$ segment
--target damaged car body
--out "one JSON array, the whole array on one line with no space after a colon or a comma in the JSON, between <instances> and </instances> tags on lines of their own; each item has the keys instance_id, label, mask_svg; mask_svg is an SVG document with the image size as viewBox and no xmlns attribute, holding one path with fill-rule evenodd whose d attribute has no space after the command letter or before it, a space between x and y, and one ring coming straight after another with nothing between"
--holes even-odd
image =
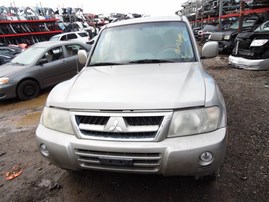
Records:
<instances>
[{"instance_id":1,"label":"damaged car body","mask_svg":"<svg viewBox=\"0 0 269 202\"><path fill-rule=\"evenodd\" d=\"M233 52L229 57L229 64L239 68L254 70L269 70L269 21L267 21L261 25L253 32L245 32L238 34L235 41L236 41L236 46L233 51Z\"/></svg>"},{"instance_id":2,"label":"damaged car body","mask_svg":"<svg viewBox=\"0 0 269 202\"><path fill-rule=\"evenodd\" d=\"M37 144L41 154L55 165L68 170L95 170L132 173L193 176L207 176L218 172L224 161L226 149L227 135L227 119L225 103L222 95L214 79L206 73L202 66L201 60L194 36L187 18L180 16L173 17L143 18L127 20L108 24L101 31L92 47L88 59L84 50L78 52L78 58L81 64L85 64L83 70L73 78L58 85L51 91L47 99L36 133ZM214 42L209 42L204 45L202 52L202 58L211 58L216 56L218 52L218 44Z\"/></svg>"},{"instance_id":3,"label":"damaged car body","mask_svg":"<svg viewBox=\"0 0 269 202\"><path fill-rule=\"evenodd\" d=\"M228 28L224 30L216 32L214 32L209 36L209 40L212 41L217 41L219 44L219 51L225 53L231 53L234 47L235 43L235 39L238 34L239 22L239 20L237 20ZM245 16L242 26L242 32L248 31L252 31L256 29L263 21L263 19L259 16L255 14L256 15L253 15Z\"/></svg>"}]
</instances>

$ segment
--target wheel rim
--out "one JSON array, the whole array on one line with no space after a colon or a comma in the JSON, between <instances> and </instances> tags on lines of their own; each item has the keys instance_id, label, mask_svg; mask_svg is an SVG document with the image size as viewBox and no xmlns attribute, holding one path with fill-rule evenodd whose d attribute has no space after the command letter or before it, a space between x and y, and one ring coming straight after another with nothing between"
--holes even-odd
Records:
<instances>
[{"instance_id":1,"label":"wheel rim","mask_svg":"<svg viewBox=\"0 0 269 202\"><path fill-rule=\"evenodd\" d=\"M33 96L34 95L36 90L35 90L34 86L31 86L29 85L25 87L23 91L24 95L28 97L31 96Z\"/></svg>"}]
</instances>

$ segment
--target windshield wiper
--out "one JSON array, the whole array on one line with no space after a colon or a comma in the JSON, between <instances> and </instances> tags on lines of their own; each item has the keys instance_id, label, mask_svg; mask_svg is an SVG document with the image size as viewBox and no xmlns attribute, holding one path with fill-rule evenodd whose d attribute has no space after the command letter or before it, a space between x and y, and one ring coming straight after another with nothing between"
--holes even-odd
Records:
<instances>
[{"instance_id":1,"label":"windshield wiper","mask_svg":"<svg viewBox=\"0 0 269 202\"><path fill-rule=\"evenodd\" d=\"M102 66L119 65L133 64L137 64L154 63L174 63L177 61L173 60L157 59L143 59L141 60L137 60L122 62L103 62L90 64L89 66Z\"/></svg>"},{"instance_id":2,"label":"windshield wiper","mask_svg":"<svg viewBox=\"0 0 269 202\"><path fill-rule=\"evenodd\" d=\"M25 66L25 64L17 62L9 62L13 65L16 65Z\"/></svg>"},{"instance_id":3,"label":"windshield wiper","mask_svg":"<svg viewBox=\"0 0 269 202\"><path fill-rule=\"evenodd\" d=\"M111 62L101 62L99 63L95 63L88 65L91 66L104 66L119 65L123 65L127 63L123 63Z\"/></svg>"},{"instance_id":4,"label":"windshield wiper","mask_svg":"<svg viewBox=\"0 0 269 202\"><path fill-rule=\"evenodd\" d=\"M127 62L129 63L135 63L139 64L150 63L173 63L177 62L173 60L157 59L144 59L142 60L137 60Z\"/></svg>"}]
</instances>

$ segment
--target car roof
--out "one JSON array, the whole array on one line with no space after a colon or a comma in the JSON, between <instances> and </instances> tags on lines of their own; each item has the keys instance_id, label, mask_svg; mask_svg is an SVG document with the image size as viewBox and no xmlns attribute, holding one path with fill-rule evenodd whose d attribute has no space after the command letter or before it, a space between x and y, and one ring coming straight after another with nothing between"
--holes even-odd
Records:
<instances>
[{"instance_id":1,"label":"car roof","mask_svg":"<svg viewBox=\"0 0 269 202\"><path fill-rule=\"evenodd\" d=\"M183 16L165 16L161 17L145 17L130 19L125 20L121 21L119 21L112 23L106 25L106 27L110 27L126 25L131 24L146 23L153 22L157 22L174 21L181 21L188 22L187 18Z\"/></svg>"},{"instance_id":2,"label":"car roof","mask_svg":"<svg viewBox=\"0 0 269 202\"><path fill-rule=\"evenodd\" d=\"M77 44L81 44L79 45L85 46L85 44L77 41L46 41L44 42L40 42L33 45L31 46L34 47L41 47L46 48L55 46L64 45Z\"/></svg>"},{"instance_id":3,"label":"car roof","mask_svg":"<svg viewBox=\"0 0 269 202\"><path fill-rule=\"evenodd\" d=\"M87 32L83 30L79 31L71 32L66 32L52 36L53 37L59 37L67 34L80 33L86 33L87 35Z\"/></svg>"}]
</instances>

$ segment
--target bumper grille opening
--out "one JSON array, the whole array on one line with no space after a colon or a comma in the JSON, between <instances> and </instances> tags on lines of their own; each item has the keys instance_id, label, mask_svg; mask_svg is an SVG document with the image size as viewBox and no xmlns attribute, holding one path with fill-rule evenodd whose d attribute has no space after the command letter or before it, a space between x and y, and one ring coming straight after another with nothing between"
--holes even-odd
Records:
<instances>
[{"instance_id":1,"label":"bumper grille opening","mask_svg":"<svg viewBox=\"0 0 269 202\"><path fill-rule=\"evenodd\" d=\"M158 172L160 168L161 160L161 153L135 153L113 152L95 151L91 150L75 149L75 153L78 161L81 166L86 168L101 169L103 170L108 169L124 171L148 172L152 173L153 172ZM107 160L108 163L104 163L103 159Z\"/></svg>"},{"instance_id":2,"label":"bumper grille opening","mask_svg":"<svg viewBox=\"0 0 269 202\"><path fill-rule=\"evenodd\" d=\"M212 168L212 167L211 163L210 165L204 166L200 166L197 171L200 172L208 170Z\"/></svg>"}]
</instances>

